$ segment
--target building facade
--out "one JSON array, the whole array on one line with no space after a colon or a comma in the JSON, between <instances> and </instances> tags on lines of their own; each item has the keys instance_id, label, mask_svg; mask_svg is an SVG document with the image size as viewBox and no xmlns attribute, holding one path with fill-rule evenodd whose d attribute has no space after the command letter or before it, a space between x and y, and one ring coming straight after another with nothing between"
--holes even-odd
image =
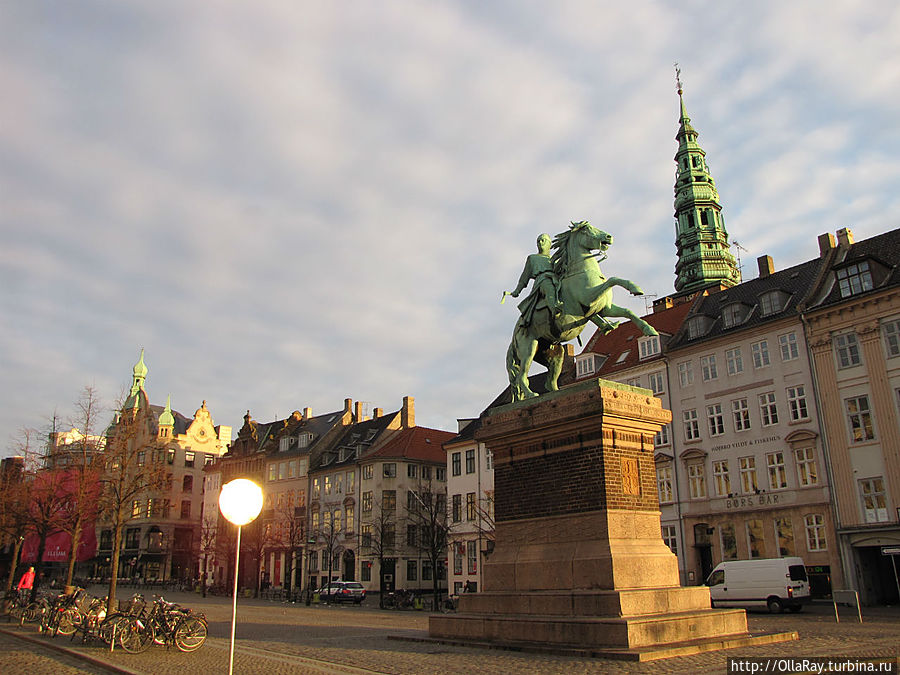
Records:
<instances>
[{"instance_id":1,"label":"building facade","mask_svg":"<svg viewBox=\"0 0 900 675\"><path fill-rule=\"evenodd\" d=\"M836 238L828 233L819 237L822 271L816 288L804 305L803 315L816 375L817 391L834 495L836 528L850 584L867 604L896 604L900 597L900 404L900 229L856 243L849 229L841 229Z\"/></svg>"}]
</instances>

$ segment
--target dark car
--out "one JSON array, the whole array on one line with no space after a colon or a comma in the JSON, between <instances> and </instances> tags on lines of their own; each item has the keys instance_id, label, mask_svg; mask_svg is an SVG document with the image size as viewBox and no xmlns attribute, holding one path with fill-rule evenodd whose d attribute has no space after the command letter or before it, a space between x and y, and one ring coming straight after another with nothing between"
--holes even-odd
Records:
<instances>
[{"instance_id":1,"label":"dark car","mask_svg":"<svg viewBox=\"0 0 900 675\"><path fill-rule=\"evenodd\" d=\"M333 603L346 602L352 602L356 604L361 604L366 597L366 591L362 584L358 582L352 582L336 581L325 585L316 591L322 601L335 602Z\"/></svg>"}]
</instances>

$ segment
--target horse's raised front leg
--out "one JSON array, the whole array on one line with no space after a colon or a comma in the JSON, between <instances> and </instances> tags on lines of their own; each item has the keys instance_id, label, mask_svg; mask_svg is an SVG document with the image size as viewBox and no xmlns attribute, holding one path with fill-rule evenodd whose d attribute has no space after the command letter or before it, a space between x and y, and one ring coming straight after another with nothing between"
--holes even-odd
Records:
<instances>
[{"instance_id":1,"label":"horse's raised front leg","mask_svg":"<svg viewBox=\"0 0 900 675\"><path fill-rule=\"evenodd\" d=\"M644 293L642 289L632 281L625 279L616 277L612 277L607 279L602 283L590 289L590 294L587 300L587 304L591 304L597 300L602 295L616 286L624 288L633 295L643 295Z\"/></svg>"},{"instance_id":2,"label":"horse's raised front leg","mask_svg":"<svg viewBox=\"0 0 900 675\"><path fill-rule=\"evenodd\" d=\"M638 326L645 336L654 336L659 333L649 324L638 316L631 310L627 308L615 305L611 305L601 312L601 315L605 317L612 317L627 318Z\"/></svg>"}]
</instances>

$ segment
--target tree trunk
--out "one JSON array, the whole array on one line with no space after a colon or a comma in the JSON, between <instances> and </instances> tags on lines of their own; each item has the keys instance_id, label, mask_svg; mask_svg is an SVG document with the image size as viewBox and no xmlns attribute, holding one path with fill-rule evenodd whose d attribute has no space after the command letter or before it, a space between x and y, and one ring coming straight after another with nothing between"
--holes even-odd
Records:
<instances>
[{"instance_id":1,"label":"tree trunk","mask_svg":"<svg viewBox=\"0 0 900 675\"><path fill-rule=\"evenodd\" d=\"M10 592L15 581L16 570L19 563L19 558L24 541L23 537L17 537L14 544L13 554L11 559L8 579L6 585L6 591Z\"/></svg>"},{"instance_id":2,"label":"tree trunk","mask_svg":"<svg viewBox=\"0 0 900 675\"><path fill-rule=\"evenodd\" d=\"M80 521L73 529L71 536L71 542L70 557L68 565L67 574L65 585L68 586L72 585L74 575L74 571L77 560L77 553L82 535L83 526Z\"/></svg>"},{"instance_id":3,"label":"tree trunk","mask_svg":"<svg viewBox=\"0 0 900 675\"><path fill-rule=\"evenodd\" d=\"M37 558L35 562L35 575L29 601L34 602L37 596L37 591L40 585L41 577L43 569L43 563L42 559L44 554L46 545L47 533L41 533L39 537L39 545L37 554Z\"/></svg>"},{"instance_id":4,"label":"tree trunk","mask_svg":"<svg viewBox=\"0 0 900 675\"><path fill-rule=\"evenodd\" d=\"M116 595L122 533L124 527L121 523L114 528L113 547L111 559L110 575L111 575L108 592L107 615L112 614L117 608Z\"/></svg>"}]
</instances>

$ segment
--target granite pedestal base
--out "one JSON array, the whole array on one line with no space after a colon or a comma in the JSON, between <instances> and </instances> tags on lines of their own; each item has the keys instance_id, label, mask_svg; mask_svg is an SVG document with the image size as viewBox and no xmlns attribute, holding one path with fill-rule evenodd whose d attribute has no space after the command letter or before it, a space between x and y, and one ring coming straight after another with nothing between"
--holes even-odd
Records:
<instances>
[{"instance_id":1,"label":"granite pedestal base","mask_svg":"<svg viewBox=\"0 0 900 675\"><path fill-rule=\"evenodd\" d=\"M750 640L744 609L712 609L707 587L680 587L677 559L661 538L659 505L657 499L653 436L672 416L649 391L600 380L592 380L552 394L491 410L474 436L493 452L495 475L495 549L483 565L483 592L460 595L458 613L429 617L429 638L465 643L538 647L622 654L665 650L669 655L693 645L696 651L745 644ZM795 633L765 637L766 641L796 639Z\"/></svg>"}]
</instances>

